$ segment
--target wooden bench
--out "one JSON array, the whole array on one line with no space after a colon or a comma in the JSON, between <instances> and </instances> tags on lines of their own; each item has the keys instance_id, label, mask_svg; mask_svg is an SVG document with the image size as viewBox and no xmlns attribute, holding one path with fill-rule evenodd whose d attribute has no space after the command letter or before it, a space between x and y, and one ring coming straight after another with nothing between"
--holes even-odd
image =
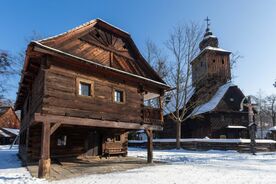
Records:
<instances>
[{"instance_id":1,"label":"wooden bench","mask_svg":"<svg viewBox=\"0 0 276 184\"><path fill-rule=\"evenodd\" d=\"M126 153L127 152L123 150L123 147L121 143L119 142L109 142L105 144L104 154L105 156L109 156L110 157L112 155L121 155L119 154L125 155Z\"/></svg>"}]
</instances>

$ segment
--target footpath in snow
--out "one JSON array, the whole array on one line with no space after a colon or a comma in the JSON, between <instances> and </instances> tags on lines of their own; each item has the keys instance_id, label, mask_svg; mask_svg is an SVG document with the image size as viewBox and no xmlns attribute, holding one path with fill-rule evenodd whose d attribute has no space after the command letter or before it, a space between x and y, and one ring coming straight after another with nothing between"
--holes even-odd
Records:
<instances>
[{"instance_id":1,"label":"footpath in snow","mask_svg":"<svg viewBox=\"0 0 276 184\"><path fill-rule=\"evenodd\" d=\"M158 151L154 151L154 159L167 162L169 164L163 165L152 166L120 172L105 174L101 174L89 175L65 180L49 182L51 183L66 184L86 183L99 184L140 184L189 184L193 183L197 184L206 183L219 184L230 183L248 183L253 184L262 183L266 184L272 183L276 183L276 153L259 153L255 156L248 154L243 154L232 151L204 151L200 152L183 150L162 150ZM26 169L20 166L20 162L16 157L17 149L9 150L7 146L0 146L0 184L5 183L48 183L48 181L35 178L32 178ZM129 156L146 158L146 150L133 148L129 148Z\"/></svg>"}]
</instances>

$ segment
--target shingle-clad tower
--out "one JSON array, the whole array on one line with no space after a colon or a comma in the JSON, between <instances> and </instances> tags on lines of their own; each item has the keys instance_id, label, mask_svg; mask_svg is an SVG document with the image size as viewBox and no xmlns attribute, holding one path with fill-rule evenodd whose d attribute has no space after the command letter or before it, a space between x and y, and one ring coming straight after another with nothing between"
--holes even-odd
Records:
<instances>
[{"instance_id":1,"label":"shingle-clad tower","mask_svg":"<svg viewBox=\"0 0 276 184\"><path fill-rule=\"evenodd\" d=\"M192 68L192 78L193 86L196 88L209 87L207 86L214 85L219 86L224 84L231 79L230 58L230 52L223 49L219 47L219 42L217 37L213 35L210 29L209 19L207 17L207 27L203 39L199 44L200 52L196 58L191 62Z\"/></svg>"}]
</instances>

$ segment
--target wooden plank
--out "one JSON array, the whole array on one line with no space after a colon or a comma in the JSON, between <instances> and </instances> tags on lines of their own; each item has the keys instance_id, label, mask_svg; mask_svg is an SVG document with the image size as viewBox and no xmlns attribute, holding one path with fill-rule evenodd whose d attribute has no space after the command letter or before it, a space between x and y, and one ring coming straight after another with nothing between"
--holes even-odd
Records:
<instances>
[{"instance_id":1,"label":"wooden plank","mask_svg":"<svg viewBox=\"0 0 276 184\"><path fill-rule=\"evenodd\" d=\"M56 123L51 127L50 134L51 135L60 127L61 123Z\"/></svg>"},{"instance_id":2,"label":"wooden plank","mask_svg":"<svg viewBox=\"0 0 276 184\"><path fill-rule=\"evenodd\" d=\"M93 119L83 118L71 117L55 115L43 115L39 113L35 113L34 117L35 121L40 122L59 122L63 124L76 125L88 126L97 127L116 128L123 129L134 129L132 130L146 129L144 128L155 130L161 130L163 129L162 126L145 124L142 125L137 123L130 123L123 122L109 121Z\"/></svg>"}]
</instances>

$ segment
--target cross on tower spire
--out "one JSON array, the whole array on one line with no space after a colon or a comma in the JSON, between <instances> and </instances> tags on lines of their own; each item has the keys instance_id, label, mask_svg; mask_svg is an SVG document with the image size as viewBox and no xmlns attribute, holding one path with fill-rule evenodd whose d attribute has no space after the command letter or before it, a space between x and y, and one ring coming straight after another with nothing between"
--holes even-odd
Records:
<instances>
[{"instance_id":1,"label":"cross on tower spire","mask_svg":"<svg viewBox=\"0 0 276 184\"><path fill-rule=\"evenodd\" d=\"M207 26L206 30L209 30L210 22L209 24L210 20L208 17L208 15L206 19L204 19L206 22Z\"/></svg>"}]
</instances>

